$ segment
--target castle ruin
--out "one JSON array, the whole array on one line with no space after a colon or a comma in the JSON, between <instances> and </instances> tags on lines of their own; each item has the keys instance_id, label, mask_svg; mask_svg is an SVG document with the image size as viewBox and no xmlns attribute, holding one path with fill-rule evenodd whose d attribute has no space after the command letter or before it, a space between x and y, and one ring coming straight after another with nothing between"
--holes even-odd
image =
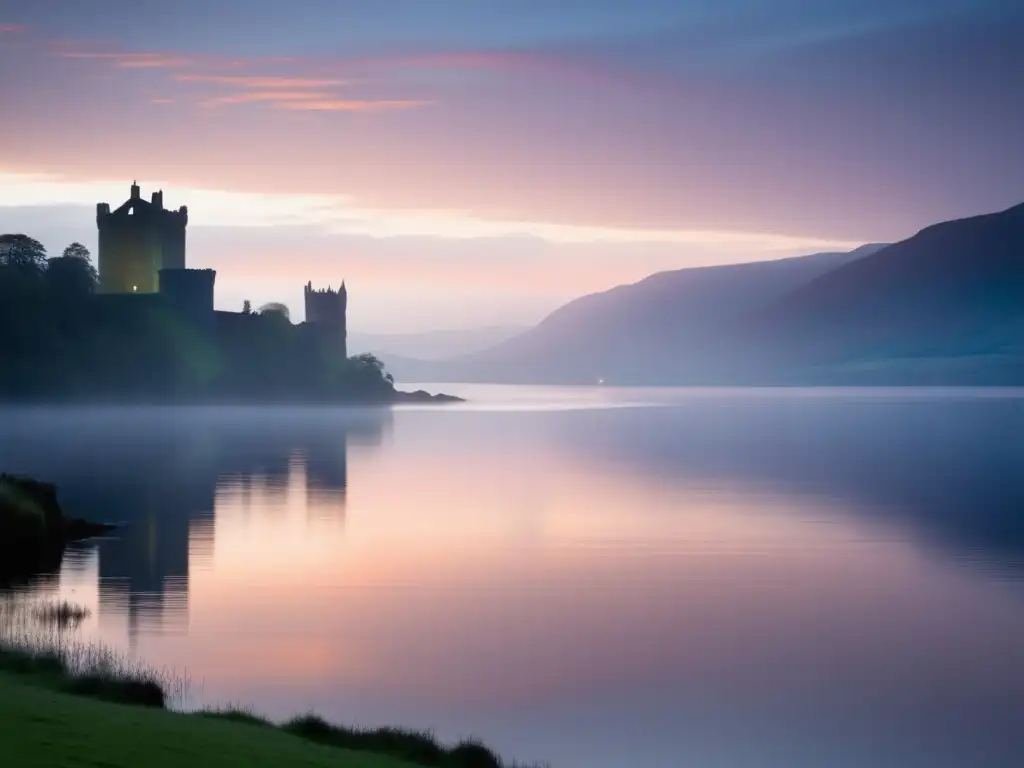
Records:
<instances>
[{"instance_id":1,"label":"castle ruin","mask_svg":"<svg viewBox=\"0 0 1024 768\"><path fill-rule=\"evenodd\" d=\"M112 212L108 203L98 203L97 208L97 224L99 232L99 250L98 261L100 281L97 292L104 294L155 293L160 291L160 270L185 270L186 230L188 219L187 207L183 206L176 211L164 209L162 191L153 192L150 202L141 198L139 185L133 182L128 200Z\"/></svg>"},{"instance_id":2,"label":"castle ruin","mask_svg":"<svg viewBox=\"0 0 1024 768\"><path fill-rule=\"evenodd\" d=\"M340 351L342 358L347 357L347 289L343 280L337 292L331 289L314 289L311 282L307 283L304 293L306 322L320 329Z\"/></svg>"},{"instance_id":3,"label":"castle ruin","mask_svg":"<svg viewBox=\"0 0 1024 768\"><path fill-rule=\"evenodd\" d=\"M139 185L133 182L128 200L112 212L109 203L97 203L97 224L99 231L99 293L106 300L132 307L150 302L157 302L199 325L211 329L221 321L228 322L238 313L214 312L215 271L211 269L187 269L186 264L186 229L188 221L188 208L182 205L177 211L164 209L162 190L153 192L150 201L142 199ZM346 327L347 291L343 281L338 291L330 289L314 290L310 281L305 287L305 320L325 342L347 358L347 332Z\"/></svg>"}]
</instances>

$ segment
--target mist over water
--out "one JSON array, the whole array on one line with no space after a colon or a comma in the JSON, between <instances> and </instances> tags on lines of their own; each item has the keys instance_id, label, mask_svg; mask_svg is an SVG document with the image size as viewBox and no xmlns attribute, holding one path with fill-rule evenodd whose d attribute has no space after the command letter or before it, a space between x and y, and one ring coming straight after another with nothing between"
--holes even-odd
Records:
<instances>
[{"instance_id":1,"label":"mist over water","mask_svg":"<svg viewBox=\"0 0 1024 768\"><path fill-rule=\"evenodd\" d=\"M82 630L157 664L185 668L196 681L194 705L241 702L277 719L311 709L343 723L434 728L444 739L476 735L510 758L550 760L554 768L717 766L934 768L1024 764L1024 393L1004 390L705 390L445 387L472 400L462 407L370 409L22 409L0 413L0 468L55 482L69 514L127 523L116 537L68 551L60 574L31 587L93 608Z\"/></svg>"}]
</instances>

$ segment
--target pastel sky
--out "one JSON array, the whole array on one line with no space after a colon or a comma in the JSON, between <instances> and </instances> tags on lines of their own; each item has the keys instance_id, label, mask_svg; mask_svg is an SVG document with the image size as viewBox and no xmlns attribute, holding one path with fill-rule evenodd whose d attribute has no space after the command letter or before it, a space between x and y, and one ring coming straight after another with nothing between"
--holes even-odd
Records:
<instances>
[{"instance_id":1,"label":"pastel sky","mask_svg":"<svg viewBox=\"0 0 1024 768\"><path fill-rule=\"evenodd\" d=\"M217 304L226 309L280 299L300 318L302 284L350 286L350 328L377 332L534 322L565 300L665 269L849 248L864 242L899 239L934 221L1007 208L1024 198L1024 2L1009 0L344 0L0 0L0 231L25 231L56 252L73 239L95 247L95 202L122 203L134 178L149 192L163 187L167 206L190 206L189 265L217 268Z\"/></svg>"}]
</instances>

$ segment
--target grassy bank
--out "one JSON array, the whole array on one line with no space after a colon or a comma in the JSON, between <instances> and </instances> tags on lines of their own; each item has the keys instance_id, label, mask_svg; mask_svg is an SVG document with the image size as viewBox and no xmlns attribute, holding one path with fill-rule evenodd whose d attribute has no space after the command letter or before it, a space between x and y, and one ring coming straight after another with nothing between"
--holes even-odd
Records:
<instances>
[{"instance_id":1,"label":"grassy bank","mask_svg":"<svg viewBox=\"0 0 1024 768\"><path fill-rule=\"evenodd\" d=\"M482 744L470 741L446 748L430 734L397 729L362 730L333 725L314 715L304 715L278 725L240 708L186 713L171 711L170 706L185 701L189 680L173 670L154 670L131 660L106 647L81 641L74 632L75 619L85 616L81 609L65 604L32 604L11 599L0 601L0 724L0 753L19 766L146 766L201 768L208 766L332 766L346 768L413 768L420 765L441 768L510 768Z\"/></svg>"},{"instance_id":2,"label":"grassy bank","mask_svg":"<svg viewBox=\"0 0 1024 768\"><path fill-rule=\"evenodd\" d=\"M4 764L24 768L76 768L95 765L110 768L169 768L183 766L190 768L241 768L251 766L281 767L298 766L345 768L412 768L412 764L386 756L355 752L317 745L277 730L140 707L120 705L62 693L26 675L0 672L0 750Z\"/></svg>"},{"instance_id":3,"label":"grassy bank","mask_svg":"<svg viewBox=\"0 0 1024 768\"><path fill-rule=\"evenodd\" d=\"M0 585L22 581L43 573L54 573L59 568L65 546L70 542L102 534L110 530L110 526L92 523L66 516L59 505L55 486L24 477L0 474Z\"/></svg>"}]
</instances>

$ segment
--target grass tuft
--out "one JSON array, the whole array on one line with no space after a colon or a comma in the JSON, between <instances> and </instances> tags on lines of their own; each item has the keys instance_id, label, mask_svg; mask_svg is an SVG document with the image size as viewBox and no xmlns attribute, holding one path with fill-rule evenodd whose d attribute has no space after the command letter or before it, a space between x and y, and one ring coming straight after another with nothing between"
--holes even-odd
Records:
<instances>
[{"instance_id":1,"label":"grass tuft","mask_svg":"<svg viewBox=\"0 0 1024 768\"><path fill-rule=\"evenodd\" d=\"M477 740L467 740L454 747L449 754L450 764L454 768L502 768L502 762L496 754Z\"/></svg>"},{"instance_id":2,"label":"grass tuft","mask_svg":"<svg viewBox=\"0 0 1024 768\"><path fill-rule=\"evenodd\" d=\"M199 716L207 718L216 719L264 727L275 727L273 723L268 719L257 714L247 708L241 707L234 705L230 705L226 707L201 710L195 713Z\"/></svg>"},{"instance_id":3,"label":"grass tuft","mask_svg":"<svg viewBox=\"0 0 1024 768\"><path fill-rule=\"evenodd\" d=\"M39 622L49 625L54 625L63 629L76 628L91 615L91 611L86 607L73 604L65 600L60 602L52 603L44 603L35 609L34 614Z\"/></svg>"},{"instance_id":4,"label":"grass tuft","mask_svg":"<svg viewBox=\"0 0 1024 768\"><path fill-rule=\"evenodd\" d=\"M15 597L0 600L0 669L21 674L34 674L43 677L50 686L66 692L120 703L163 708L174 702L185 702L190 684L188 678L171 670L154 669L105 645L85 641L70 632L88 613L87 609L67 603L37 602Z\"/></svg>"},{"instance_id":5,"label":"grass tuft","mask_svg":"<svg viewBox=\"0 0 1024 768\"><path fill-rule=\"evenodd\" d=\"M69 676L62 686L66 692L117 703L162 709L166 703L166 696L159 682L151 679L127 679L101 672L81 674Z\"/></svg>"},{"instance_id":6,"label":"grass tuft","mask_svg":"<svg viewBox=\"0 0 1024 768\"><path fill-rule=\"evenodd\" d=\"M354 729L330 724L315 714L307 714L285 723L282 727L285 731L317 743L355 750L370 751L385 754L424 766L443 766L447 757L446 751L438 742L433 734L389 728L370 730Z\"/></svg>"}]
</instances>

